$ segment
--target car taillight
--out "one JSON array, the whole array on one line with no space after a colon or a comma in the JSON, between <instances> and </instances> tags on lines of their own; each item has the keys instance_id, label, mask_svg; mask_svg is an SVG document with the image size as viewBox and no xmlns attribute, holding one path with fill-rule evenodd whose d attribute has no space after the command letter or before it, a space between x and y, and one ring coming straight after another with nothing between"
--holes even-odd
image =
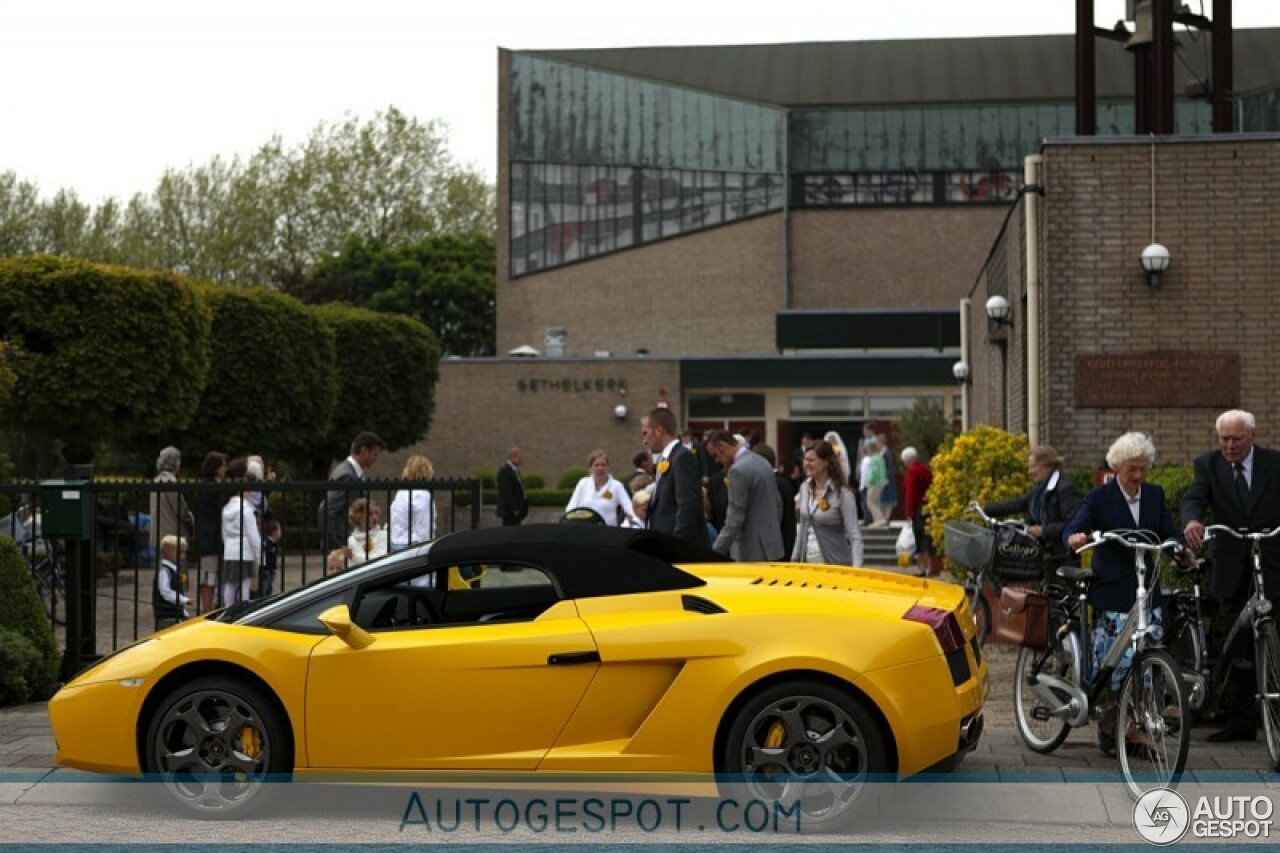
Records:
<instances>
[{"instance_id":1,"label":"car taillight","mask_svg":"<svg viewBox=\"0 0 1280 853\"><path fill-rule=\"evenodd\" d=\"M928 625L934 632L944 654L963 647L964 639L958 622L953 612L937 608L915 605L904 614L904 619Z\"/></svg>"}]
</instances>

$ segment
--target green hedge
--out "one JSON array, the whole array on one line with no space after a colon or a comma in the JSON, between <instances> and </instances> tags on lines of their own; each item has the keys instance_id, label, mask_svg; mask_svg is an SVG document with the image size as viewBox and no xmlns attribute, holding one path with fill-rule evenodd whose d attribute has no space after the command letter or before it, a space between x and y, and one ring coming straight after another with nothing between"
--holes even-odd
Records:
<instances>
[{"instance_id":1,"label":"green hedge","mask_svg":"<svg viewBox=\"0 0 1280 853\"><path fill-rule=\"evenodd\" d=\"M0 704L45 699L52 695L57 686L60 655L49 619L31 578L29 565L12 540L7 537L0 537L0 629L6 634L0 641ZM35 652L36 658L32 660L31 651Z\"/></svg>"},{"instance_id":2,"label":"green hedge","mask_svg":"<svg viewBox=\"0 0 1280 853\"><path fill-rule=\"evenodd\" d=\"M530 506L543 507L565 507L572 495L572 489L561 489L527 488L526 495ZM482 502L484 506L489 507L497 506L497 489L487 489L482 489ZM470 493L460 492L455 496L455 503L461 507L470 507Z\"/></svg>"},{"instance_id":3,"label":"green hedge","mask_svg":"<svg viewBox=\"0 0 1280 853\"><path fill-rule=\"evenodd\" d=\"M584 466L575 466L567 469L561 473L557 483L558 488L562 490L568 490L571 494L581 479L589 475L589 469Z\"/></svg>"}]
</instances>

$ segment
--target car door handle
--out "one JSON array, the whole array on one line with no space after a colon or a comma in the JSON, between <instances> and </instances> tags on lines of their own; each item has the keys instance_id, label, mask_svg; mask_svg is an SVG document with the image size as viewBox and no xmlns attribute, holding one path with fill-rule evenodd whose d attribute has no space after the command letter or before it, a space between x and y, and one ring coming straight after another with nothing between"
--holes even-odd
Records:
<instances>
[{"instance_id":1,"label":"car door handle","mask_svg":"<svg viewBox=\"0 0 1280 853\"><path fill-rule=\"evenodd\" d=\"M553 654L549 656L547 661L549 665L574 665L592 663L600 663L601 659L598 651L594 651L577 652Z\"/></svg>"}]
</instances>

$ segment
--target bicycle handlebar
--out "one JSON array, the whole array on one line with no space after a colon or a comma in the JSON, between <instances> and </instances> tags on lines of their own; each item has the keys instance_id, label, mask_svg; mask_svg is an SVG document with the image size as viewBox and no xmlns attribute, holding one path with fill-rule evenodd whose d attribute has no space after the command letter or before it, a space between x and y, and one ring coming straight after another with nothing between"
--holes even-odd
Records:
<instances>
[{"instance_id":1,"label":"bicycle handlebar","mask_svg":"<svg viewBox=\"0 0 1280 853\"><path fill-rule=\"evenodd\" d=\"M1249 532L1245 529L1237 529L1224 525L1214 524L1206 527L1204 538L1206 540L1213 538L1214 534L1225 533L1241 540L1248 539L1256 542L1274 537L1280 533L1280 527L1269 530L1265 529L1258 531Z\"/></svg>"},{"instance_id":2,"label":"bicycle handlebar","mask_svg":"<svg viewBox=\"0 0 1280 853\"><path fill-rule=\"evenodd\" d=\"M1175 539L1169 539L1156 543L1154 534L1145 530L1116 530L1114 531L1094 531L1089 542L1079 548L1077 553L1082 553L1106 542L1115 542L1131 550L1156 552L1167 550L1175 554L1184 549L1186 545Z\"/></svg>"},{"instance_id":3,"label":"bicycle handlebar","mask_svg":"<svg viewBox=\"0 0 1280 853\"><path fill-rule=\"evenodd\" d=\"M978 515L988 527L993 528L1005 526L1010 526L1024 533L1027 532L1028 525L1025 522L1018 519L1000 519L987 515L982 506L975 500L969 503L966 507L966 511L972 512Z\"/></svg>"}]
</instances>

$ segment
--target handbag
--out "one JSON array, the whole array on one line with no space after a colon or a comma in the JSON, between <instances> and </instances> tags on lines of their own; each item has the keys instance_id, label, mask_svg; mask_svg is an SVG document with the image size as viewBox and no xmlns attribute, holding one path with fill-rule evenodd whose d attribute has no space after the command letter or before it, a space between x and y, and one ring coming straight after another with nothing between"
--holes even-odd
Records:
<instances>
[{"instance_id":1,"label":"handbag","mask_svg":"<svg viewBox=\"0 0 1280 853\"><path fill-rule=\"evenodd\" d=\"M1028 588L1007 586L1001 590L1000 611L993 626L995 635L1003 642L1040 650L1046 646L1048 639L1049 605L1047 596Z\"/></svg>"},{"instance_id":2,"label":"handbag","mask_svg":"<svg viewBox=\"0 0 1280 853\"><path fill-rule=\"evenodd\" d=\"M895 549L898 554L914 554L916 550L916 543L913 530L910 523L902 527L896 543Z\"/></svg>"},{"instance_id":3,"label":"handbag","mask_svg":"<svg viewBox=\"0 0 1280 853\"><path fill-rule=\"evenodd\" d=\"M1038 539L1009 525L1005 525L997 528L993 559L993 569L1000 578L1007 581L1043 580L1043 563L1044 549Z\"/></svg>"}]
</instances>

